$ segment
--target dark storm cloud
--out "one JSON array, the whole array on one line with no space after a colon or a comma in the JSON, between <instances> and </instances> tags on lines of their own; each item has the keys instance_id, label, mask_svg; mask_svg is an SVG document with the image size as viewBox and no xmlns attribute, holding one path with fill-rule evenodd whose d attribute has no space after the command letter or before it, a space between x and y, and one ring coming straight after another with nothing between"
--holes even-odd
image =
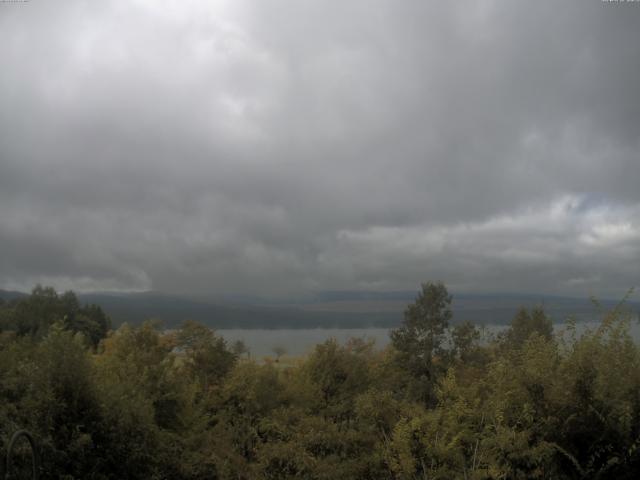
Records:
<instances>
[{"instance_id":1,"label":"dark storm cloud","mask_svg":"<svg viewBox=\"0 0 640 480\"><path fill-rule=\"evenodd\" d=\"M35 2L0 5L0 287L27 288L38 281L75 289L149 289L203 293L239 291L267 294L343 288L413 289L421 280L439 278L460 290L508 290L616 294L636 283L640 251L640 95L639 4L612 4L598 1L548 2L428 2L356 1L337 4L309 1L231 2Z\"/></svg>"}]
</instances>

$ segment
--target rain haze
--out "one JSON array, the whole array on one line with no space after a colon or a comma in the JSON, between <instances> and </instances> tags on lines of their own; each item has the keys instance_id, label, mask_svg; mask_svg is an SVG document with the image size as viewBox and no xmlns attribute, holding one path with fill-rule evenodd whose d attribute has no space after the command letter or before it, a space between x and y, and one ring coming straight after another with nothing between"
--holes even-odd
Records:
<instances>
[{"instance_id":1,"label":"rain haze","mask_svg":"<svg viewBox=\"0 0 640 480\"><path fill-rule=\"evenodd\" d=\"M236 293L266 296L292 296L324 290L396 291L417 288L422 280L442 280L452 291L549 293L584 297L590 294L618 297L638 282L640 251L640 4L599 1L304 1L32 1L0 4L0 288L27 291L37 283L79 291L153 291L200 295Z\"/></svg>"}]
</instances>

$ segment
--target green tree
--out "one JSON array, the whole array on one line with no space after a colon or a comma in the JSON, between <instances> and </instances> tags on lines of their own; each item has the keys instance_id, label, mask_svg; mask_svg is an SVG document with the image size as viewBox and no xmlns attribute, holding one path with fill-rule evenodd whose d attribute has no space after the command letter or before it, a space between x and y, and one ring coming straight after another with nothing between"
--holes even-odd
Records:
<instances>
[{"instance_id":1,"label":"green tree","mask_svg":"<svg viewBox=\"0 0 640 480\"><path fill-rule=\"evenodd\" d=\"M99 306L91 304L79 308L71 315L66 315L65 320L72 331L79 332L83 334L91 346L96 347L102 339L106 337L111 327L111 322L109 318Z\"/></svg>"},{"instance_id":2,"label":"green tree","mask_svg":"<svg viewBox=\"0 0 640 480\"><path fill-rule=\"evenodd\" d=\"M244 354L246 354L248 359L249 357L250 359L250 351L248 347L244 341L242 340L238 340L233 343L233 344L231 348L232 352L237 356L240 357Z\"/></svg>"},{"instance_id":3,"label":"green tree","mask_svg":"<svg viewBox=\"0 0 640 480\"><path fill-rule=\"evenodd\" d=\"M29 336L40 339L44 337L55 322L62 322L67 330L82 333L88 343L95 348L101 340L105 338L111 326L109 318L98 305L89 305L81 306L74 292L68 291L60 295L51 287L45 287L38 285L32 290L31 295L13 301L4 307L0 309L0 330L12 330L19 336Z\"/></svg>"},{"instance_id":4,"label":"green tree","mask_svg":"<svg viewBox=\"0 0 640 480\"><path fill-rule=\"evenodd\" d=\"M236 363L238 355L229 349L224 338L216 335L210 328L195 321L185 321L176 336L176 346L183 351L186 357L186 366L193 377L197 379L203 392L207 392L211 386L218 385Z\"/></svg>"},{"instance_id":5,"label":"green tree","mask_svg":"<svg viewBox=\"0 0 640 480\"><path fill-rule=\"evenodd\" d=\"M196 390L185 367L174 352L175 340L171 335L160 333L157 323L148 321L137 328L124 324L103 342L103 350L96 360L96 380L103 409L104 423L100 432L105 445L109 446L104 455L104 470L112 472L113 478L181 478L183 467L189 463L182 460L186 454L184 444L185 440L200 423L200 413L195 400Z\"/></svg>"},{"instance_id":6,"label":"green tree","mask_svg":"<svg viewBox=\"0 0 640 480\"><path fill-rule=\"evenodd\" d=\"M477 343L480 338L480 333L477 328L473 323L467 321L458 325L453 328L451 333L453 346L454 351L463 362L468 360Z\"/></svg>"},{"instance_id":7,"label":"green tree","mask_svg":"<svg viewBox=\"0 0 640 480\"><path fill-rule=\"evenodd\" d=\"M90 356L81 337L65 329L60 321L50 327L47 335L39 343L30 337L16 337L8 344L0 345L0 452L7 439L7 435L25 427L37 438L44 471L50 474L54 472L60 478L91 478L99 471L94 454L100 443L99 434L101 423L100 404L93 380L93 368Z\"/></svg>"},{"instance_id":8,"label":"green tree","mask_svg":"<svg viewBox=\"0 0 640 480\"><path fill-rule=\"evenodd\" d=\"M314 351L304 365L303 372L319 390L325 407L336 407L336 411L343 411L343 402L353 402L355 394L364 390L368 384L368 370L366 362L363 357L340 346L334 338L316 346Z\"/></svg>"},{"instance_id":9,"label":"green tree","mask_svg":"<svg viewBox=\"0 0 640 480\"><path fill-rule=\"evenodd\" d=\"M553 325L551 320L546 314L542 306L536 306L530 311L523 307L520 308L512 320L510 328L507 331L505 337L506 344L511 347L518 348L522 347L528 338L534 333L536 333L549 341L553 336Z\"/></svg>"},{"instance_id":10,"label":"green tree","mask_svg":"<svg viewBox=\"0 0 640 480\"><path fill-rule=\"evenodd\" d=\"M413 386L413 394L428 403L434 401L433 389L437 375L442 373L443 369L436 364L436 357L440 357L441 364L446 351L443 347L445 335L452 317L451 303L452 297L448 292L444 284L428 282L422 284L422 290L414 302L405 309L403 324L398 328L391 331L391 338L393 346L397 352L399 364L408 370L417 382Z\"/></svg>"}]
</instances>

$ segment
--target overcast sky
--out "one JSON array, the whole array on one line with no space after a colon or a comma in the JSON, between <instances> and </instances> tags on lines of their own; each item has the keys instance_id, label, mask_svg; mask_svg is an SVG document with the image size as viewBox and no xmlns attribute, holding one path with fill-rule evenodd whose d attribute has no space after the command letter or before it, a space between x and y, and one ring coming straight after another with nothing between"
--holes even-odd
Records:
<instances>
[{"instance_id":1,"label":"overcast sky","mask_svg":"<svg viewBox=\"0 0 640 480\"><path fill-rule=\"evenodd\" d=\"M617 4L595 0L557 1L424 1L372 0L350 1L59 1L31 0L26 3L0 3L0 288L29 290L37 281L64 290L156 290L174 293L287 295L324 290L415 290L422 280L443 280L454 292L519 292L619 296L640 281L640 2Z\"/></svg>"}]
</instances>

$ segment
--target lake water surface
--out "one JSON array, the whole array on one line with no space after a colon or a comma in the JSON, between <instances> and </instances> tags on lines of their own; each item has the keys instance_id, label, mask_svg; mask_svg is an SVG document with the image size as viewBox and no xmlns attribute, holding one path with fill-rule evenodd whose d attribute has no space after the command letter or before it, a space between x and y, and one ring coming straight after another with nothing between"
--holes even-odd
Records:
<instances>
[{"instance_id":1,"label":"lake water surface","mask_svg":"<svg viewBox=\"0 0 640 480\"><path fill-rule=\"evenodd\" d=\"M298 356L309 353L317 344L322 343L330 338L334 338L343 345L349 338L357 338L374 339L376 347L381 349L387 346L390 341L389 334L390 330L385 328L337 329L322 329L222 329L215 331L221 335L231 344L238 340L242 340L248 347L253 357L261 358L267 356L273 356L273 349L278 346L285 349L287 355ZM507 327L503 325L489 325L484 327L484 337L489 338ZM640 324L636 321L632 321L630 327L631 333L636 342L640 342ZM588 328L595 328L598 324L594 322L577 323L578 333ZM559 330L565 327L565 324L556 324L554 329Z\"/></svg>"}]
</instances>

